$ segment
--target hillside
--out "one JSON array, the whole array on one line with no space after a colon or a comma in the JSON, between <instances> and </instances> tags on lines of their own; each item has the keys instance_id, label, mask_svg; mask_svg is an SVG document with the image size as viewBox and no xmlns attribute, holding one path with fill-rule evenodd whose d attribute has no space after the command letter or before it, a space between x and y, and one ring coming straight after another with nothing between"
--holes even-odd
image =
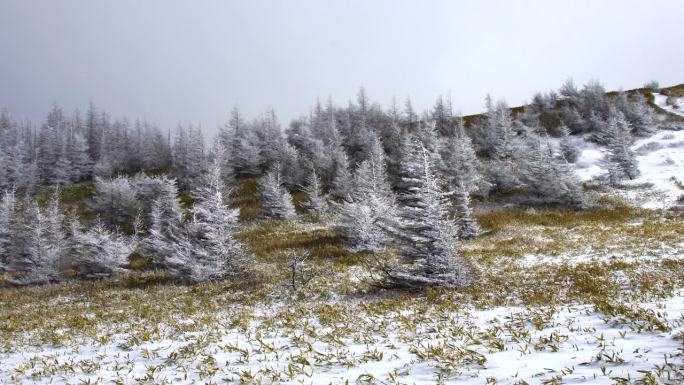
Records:
<instances>
[{"instance_id":1,"label":"hillside","mask_svg":"<svg viewBox=\"0 0 684 385\"><path fill-rule=\"evenodd\" d=\"M591 140L592 133L573 134L568 138L580 152L568 169L580 180L585 208L531 202L523 189L515 188L472 198L472 215L483 231L479 237L455 240L458 255L476 269L474 283L463 287L408 290L384 287L375 262L393 259L394 245L381 252L352 252L334 211L316 214L304 210L307 194L293 189L292 199L298 215L293 219L264 219L260 194L263 178L239 175L232 186L231 206L240 210L234 236L253 257L252 274L191 284L177 280L145 254L130 255L125 273L101 279L66 279L56 284L0 288L0 384L28 383L115 384L279 383L296 384L417 384L450 383L467 384L654 383L675 384L684 382L684 184L684 130L671 130L681 114L684 84L649 94L649 101L657 110L658 130L630 142L640 174L608 185L610 148ZM59 196L63 209L86 221L94 220L98 213L92 208L98 182L86 181L64 186ZM178 200L185 211L202 200L185 192ZM41 204L48 202L54 188L42 186L35 195ZM548 139L554 152L562 145L560 138ZM484 115L465 117L466 125ZM666 94L675 97L666 105Z\"/></svg>"}]
</instances>

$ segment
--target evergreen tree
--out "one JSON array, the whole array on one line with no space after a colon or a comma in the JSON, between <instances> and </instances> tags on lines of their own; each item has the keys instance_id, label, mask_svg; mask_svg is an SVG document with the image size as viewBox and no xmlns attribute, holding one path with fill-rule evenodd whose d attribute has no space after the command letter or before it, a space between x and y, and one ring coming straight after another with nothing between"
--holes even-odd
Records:
<instances>
[{"instance_id":1,"label":"evergreen tree","mask_svg":"<svg viewBox=\"0 0 684 385\"><path fill-rule=\"evenodd\" d=\"M91 207L100 217L105 224L113 229L128 229L132 224L137 211L137 202L136 192L133 185L128 177L122 176L111 179L103 179L96 176L95 183L95 192L92 200Z\"/></svg>"},{"instance_id":2,"label":"evergreen tree","mask_svg":"<svg viewBox=\"0 0 684 385\"><path fill-rule=\"evenodd\" d=\"M100 147L102 143L103 127L95 105L91 100L86 116L86 139L88 151L90 158L93 162L97 162L100 158Z\"/></svg>"},{"instance_id":3,"label":"evergreen tree","mask_svg":"<svg viewBox=\"0 0 684 385\"><path fill-rule=\"evenodd\" d=\"M237 175L242 176L253 177L259 175L261 172L261 165L263 164L263 160L260 149L259 137L251 130L243 129L236 134L236 138L234 158L234 166Z\"/></svg>"},{"instance_id":4,"label":"evergreen tree","mask_svg":"<svg viewBox=\"0 0 684 385\"><path fill-rule=\"evenodd\" d=\"M370 146L371 150L369 158L361 163L354 174L354 189L344 202L338 205L337 209L341 222L340 226L346 236L351 250L355 252L368 252L375 253L384 251L391 242L391 229L396 227L398 222L395 196L389 184L386 170L384 153L378 138L374 136Z\"/></svg>"},{"instance_id":5,"label":"evergreen tree","mask_svg":"<svg viewBox=\"0 0 684 385\"><path fill-rule=\"evenodd\" d=\"M520 165L520 180L530 194L544 203L557 204L578 208L583 206L584 202L579 181L572 170L564 159L555 157L551 147L547 142L543 144L540 137L532 138L526 153L526 156Z\"/></svg>"},{"instance_id":6,"label":"evergreen tree","mask_svg":"<svg viewBox=\"0 0 684 385\"><path fill-rule=\"evenodd\" d=\"M574 163L578 158L580 154L580 151L576 145L571 141L569 128L565 125L561 125L558 129L560 133L560 148L561 154L566 161L570 163Z\"/></svg>"},{"instance_id":7,"label":"evergreen tree","mask_svg":"<svg viewBox=\"0 0 684 385\"><path fill-rule=\"evenodd\" d=\"M333 161L333 179L332 179L330 192L333 197L340 199L344 199L348 197L352 189L352 178L348 158L346 154L342 148L338 146L334 150L332 155Z\"/></svg>"},{"instance_id":8,"label":"evergreen tree","mask_svg":"<svg viewBox=\"0 0 684 385\"><path fill-rule=\"evenodd\" d=\"M626 178L633 179L637 178L640 174L634 152L630 148L632 139L631 134L631 129L622 113L618 112L612 116L607 123L607 145L609 152L608 163L609 161L609 176L611 184L615 184L620 180Z\"/></svg>"},{"instance_id":9,"label":"evergreen tree","mask_svg":"<svg viewBox=\"0 0 684 385\"><path fill-rule=\"evenodd\" d=\"M459 239L467 239L475 237L481 234L482 231L479 225L472 215L472 211L470 205L470 198L468 190L461 181L456 187L455 192L456 205L457 223Z\"/></svg>"},{"instance_id":10,"label":"evergreen tree","mask_svg":"<svg viewBox=\"0 0 684 385\"><path fill-rule=\"evenodd\" d=\"M466 133L462 132L461 133L445 138L442 143L441 152L441 169L443 174L454 188L462 183L470 191L477 189L477 184L480 177L478 170L478 160L470 138Z\"/></svg>"},{"instance_id":11,"label":"evergreen tree","mask_svg":"<svg viewBox=\"0 0 684 385\"><path fill-rule=\"evenodd\" d=\"M154 201L150 209L149 220L151 224L149 230L149 236L144 239L141 246L142 253L152 257L156 265L168 268L175 277L182 278L185 274L185 270L182 270L183 264L176 266L178 260L191 260L189 254L192 248L187 229L184 223L184 215L179 198L175 180L171 180L169 184L164 184L160 194Z\"/></svg>"},{"instance_id":12,"label":"evergreen tree","mask_svg":"<svg viewBox=\"0 0 684 385\"><path fill-rule=\"evenodd\" d=\"M162 199L165 202L171 202L171 207L174 199L178 193L178 190L175 179L171 179L164 175L158 176L149 176L143 173L139 173L130 182L133 188L136 199L138 203L138 213L141 217L143 228L149 228L151 225L151 211L155 201ZM127 211L128 215L132 212Z\"/></svg>"},{"instance_id":13,"label":"evergreen tree","mask_svg":"<svg viewBox=\"0 0 684 385\"><path fill-rule=\"evenodd\" d=\"M502 101L494 104L488 94L486 101L486 111L484 116L477 124L474 129L476 134L474 138L480 150L486 154L491 158L501 159L499 160L514 158L517 153L516 133L514 132L513 121L510 111L506 103Z\"/></svg>"},{"instance_id":14,"label":"evergreen tree","mask_svg":"<svg viewBox=\"0 0 684 385\"><path fill-rule=\"evenodd\" d=\"M280 163L276 163L273 169L261 178L261 193L262 216L266 218L283 219L289 219L294 218L296 214L290 193L283 187L283 184Z\"/></svg>"},{"instance_id":15,"label":"evergreen tree","mask_svg":"<svg viewBox=\"0 0 684 385\"><path fill-rule=\"evenodd\" d=\"M310 171L307 176L305 185L301 187L301 190L307 194L307 200L302 203L302 206L307 210L318 214L327 211L328 207L327 201L324 195L320 178L313 163L309 164Z\"/></svg>"},{"instance_id":16,"label":"evergreen tree","mask_svg":"<svg viewBox=\"0 0 684 385\"><path fill-rule=\"evenodd\" d=\"M414 140L409 156L404 159L403 169L415 170L415 174L407 177L412 187L400 197L404 203L400 211L401 226L395 230L395 236L400 243L403 254L411 264L410 268L395 267L387 272L393 283L399 286L410 287L440 286L447 287L458 287L468 284L472 279L468 268L458 254L455 243L458 238L457 230L452 221L446 219L447 201L446 195L442 190L434 173L434 167L431 157L423 146Z\"/></svg>"},{"instance_id":17,"label":"evergreen tree","mask_svg":"<svg viewBox=\"0 0 684 385\"><path fill-rule=\"evenodd\" d=\"M648 104L646 97L640 93L635 93L632 97L630 103L631 107L630 112L631 112L628 118L637 136L648 136L656 131L655 118L653 109Z\"/></svg>"},{"instance_id":18,"label":"evergreen tree","mask_svg":"<svg viewBox=\"0 0 684 385\"><path fill-rule=\"evenodd\" d=\"M17 281L21 284L37 284L54 282L61 279L60 264L68 246L62 226L64 217L60 210L59 197L59 189L55 187L55 191L45 209L41 208L34 202L30 203L26 213L24 233L25 250L16 270L22 272Z\"/></svg>"},{"instance_id":19,"label":"evergreen tree","mask_svg":"<svg viewBox=\"0 0 684 385\"><path fill-rule=\"evenodd\" d=\"M451 114L452 114L450 106L446 103L444 101L443 97L440 95L437 99L433 108L431 119L435 122L435 129L440 135L445 137L453 135L453 131L451 123L452 118Z\"/></svg>"},{"instance_id":20,"label":"evergreen tree","mask_svg":"<svg viewBox=\"0 0 684 385\"><path fill-rule=\"evenodd\" d=\"M74 261L78 270L87 278L94 278L105 277L119 274L125 272L129 255L134 251L136 243L132 237L125 236L116 231L112 232L107 229L99 218L93 224L86 229L74 219L70 225L71 238L70 243L70 252L75 257Z\"/></svg>"},{"instance_id":21,"label":"evergreen tree","mask_svg":"<svg viewBox=\"0 0 684 385\"><path fill-rule=\"evenodd\" d=\"M186 191L191 190L193 186L197 186L206 170L206 163L204 151L204 142L201 128L197 128L190 126L186 128L179 126L173 148L173 160L174 172L179 184L180 189Z\"/></svg>"},{"instance_id":22,"label":"evergreen tree","mask_svg":"<svg viewBox=\"0 0 684 385\"><path fill-rule=\"evenodd\" d=\"M14 253L16 245L16 233L17 229L15 224L17 213L15 191L11 189L3 191L0 201L0 273L6 272L10 268L10 263Z\"/></svg>"},{"instance_id":23,"label":"evergreen tree","mask_svg":"<svg viewBox=\"0 0 684 385\"><path fill-rule=\"evenodd\" d=\"M233 184L235 181L235 171L234 164L230 150L231 149L224 144L224 141L217 138L211 152L211 160L212 166L209 168L218 167L220 171L220 175L221 179L224 184Z\"/></svg>"},{"instance_id":24,"label":"evergreen tree","mask_svg":"<svg viewBox=\"0 0 684 385\"><path fill-rule=\"evenodd\" d=\"M182 263L189 272L190 279L194 281L202 281L222 278L246 271L251 263L251 257L246 254L242 245L233 238L233 231L237 225L239 210L229 208L224 197L223 184L220 173L220 168L212 166L208 183L199 191L198 198L192 209L192 219L188 224L191 237L192 250L181 255L192 255L192 260L167 260L167 265L172 262L176 265Z\"/></svg>"},{"instance_id":25,"label":"evergreen tree","mask_svg":"<svg viewBox=\"0 0 684 385\"><path fill-rule=\"evenodd\" d=\"M160 265L165 267L176 279L200 282L234 275L247 269L251 259L244 251L242 246L233 238L232 234L237 224L238 210L228 208L225 200L219 167L212 167L206 185L199 190L197 200L191 211L191 220L184 220L179 200L170 189L155 202L151 211L152 225L149 236L146 241L146 249L153 254Z\"/></svg>"},{"instance_id":26,"label":"evergreen tree","mask_svg":"<svg viewBox=\"0 0 684 385\"><path fill-rule=\"evenodd\" d=\"M80 132L72 131L68 138L66 146L66 157L72 171L70 176L72 182L78 182L86 180L90 178L92 170L92 163L88 153L87 143Z\"/></svg>"}]
</instances>

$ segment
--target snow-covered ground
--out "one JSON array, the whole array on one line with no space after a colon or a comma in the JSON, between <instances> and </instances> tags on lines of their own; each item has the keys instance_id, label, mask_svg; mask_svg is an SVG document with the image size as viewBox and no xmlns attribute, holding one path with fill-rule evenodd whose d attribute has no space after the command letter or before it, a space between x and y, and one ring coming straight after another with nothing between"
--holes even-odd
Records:
<instances>
[{"instance_id":1,"label":"snow-covered ground","mask_svg":"<svg viewBox=\"0 0 684 385\"><path fill-rule=\"evenodd\" d=\"M205 333L186 333L151 342L138 341L132 345L125 335L119 335L107 343L90 342L67 348L51 348L0 355L0 383L64 383L79 384L112 383L122 384L147 383L193 384L198 383L267 383L340 384L353 383L432 384L436 383L483 384L489 379L496 379L496 384L530 383L566 383L611 384L621 379L640 379L649 371L680 368L682 343L677 337L684 329L684 297L681 293L664 301L625 305L619 314L607 316L588 305L551 308L525 308L501 307L484 310L465 308L455 312L430 310L424 315L419 309L370 315L357 323L358 331L350 333L342 332L347 325L340 324L340 330L305 323L289 328L251 326L247 332L238 332L217 324L216 330Z\"/></svg>"},{"instance_id":2,"label":"snow-covered ground","mask_svg":"<svg viewBox=\"0 0 684 385\"><path fill-rule=\"evenodd\" d=\"M654 99L654 103L659 107L671 113L678 114L676 115L684 116L684 98L675 98L674 105L670 105L666 103L667 97L668 96L657 93L652 93Z\"/></svg>"},{"instance_id":3,"label":"snow-covered ground","mask_svg":"<svg viewBox=\"0 0 684 385\"><path fill-rule=\"evenodd\" d=\"M684 182L684 131L673 131L661 130L649 137L637 139L631 148L635 152L640 173L639 177L632 180L624 181L623 185L634 187L630 189L618 190L620 194L631 200L642 207L652 209L669 207L678 204L678 198L684 194L684 190L679 186L676 181ZM575 164L575 170L580 180L587 181L607 173L607 168L605 161L607 152L606 148L577 137L577 144L581 150L580 156Z\"/></svg>"},{"instance_id":4,"label":"snow-covered ground","mask_svg":"<svg viewBox=\"0 0 684 385\"><path fill-rule=\"evenodd\" d=\"M678 185L677 181L684 183L684 131L676 131L660 130L650 137L636 139L631 148L636 154L640 175L637 179L623 182L624 185L633 188L617 191L623 196L629 199L641 207L653 209L670 207L679 203L678 198L684 194L684 190ZM607 167L606 162L607 148L588 141L585 137L574 137L574 142L581 150L580 155L574 166L576 174L581 181L588 181L607 174ZM675 103L677 108L666 104L666 96L657 93L653 93L655 104L665 110L684 117L684 98L677 98Z\"/></svg>"}]
</instances>

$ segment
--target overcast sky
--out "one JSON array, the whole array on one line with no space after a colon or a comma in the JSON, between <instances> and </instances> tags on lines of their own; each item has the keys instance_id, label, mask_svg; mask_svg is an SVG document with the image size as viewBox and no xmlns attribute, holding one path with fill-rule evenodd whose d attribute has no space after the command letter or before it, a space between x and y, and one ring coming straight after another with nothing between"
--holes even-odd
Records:
<instances>
[{"instance_id":1,"label":"overcast sky","mask_svg":"<svg viewBox=\"0 0 684 385\"><path fill-rule=\"evenodd\" d=\"M570 76L579 84L598 78L608 89L637 87L654 78L665 86L684 82L684 29L682 23L684 1L548 1L368 1L292 1L58 0L0 0L0 107L6 107L16 116L41 121L54 99L67 109L85 108L90 99L115 117L145 118L166 127L198 122L212 135L234 105L252 118L269 106L275 108L283 124L309 109L316 99L331 96L336 103L345 105L363 84L372 100L388 105L393 95L401 102L409 95L419 111L431 106L437 95L451 93L454 106L465 114L480 111L487 92L514 105L527 101L536 90L556 89Z\"/></svg>"}]
</instances>

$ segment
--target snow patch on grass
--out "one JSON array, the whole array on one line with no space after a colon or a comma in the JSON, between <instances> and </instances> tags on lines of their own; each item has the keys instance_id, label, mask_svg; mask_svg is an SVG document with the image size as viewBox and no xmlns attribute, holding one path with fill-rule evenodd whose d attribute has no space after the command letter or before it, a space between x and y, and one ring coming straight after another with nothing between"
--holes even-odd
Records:
<instances>
[{"instance_id":1,"label":"snow patch on grass","mask_svg":"<svg viewBox=\"0 0 684 385\"><path fill-rule=\"evenodd\" d=\"M667 95L663 95L658 93L652 93L654 99L654 103L659 107L664 110L669 112L680 116L684 116L684 98L674 98L674 105L667 104Z\"/></svg>"},{"instance_id":2,"label":"snow patch on grass","mask_svg":"<svg viewBox=\"0 0 684 385\"><path fill-rule=\"evenodd\" d=\"M622 182L622 188L617 190L620 195L632 201L641 207L651 209L667 208L679 204L678 199L684 194L684 190L676 181L684 182L684 131L674 131L662 130L649 137L637 139L631 147L635 153L640 173L639 177L632 180L626 180ZM574 166L576 174L581 181L588 181L605 176L607 172L606 156L608 152L606 148L590 142L585 139L579 139L577 144L580 149L580 155Z\"/></svg>"},{"instance_id":3,"label":"snow patch on grass","mask_svg":"<svg viewBox=\"0 0 684 385\"><path fill-rule=\"evenodd\" d=\"M636 186L643 185L650 185L654 193L646 196L640 202L642 207L654 209L659 208L666 208L676 204L680 196L684 195L684 190L675 182L684 179L684 131L660 131L651 137L637 140L632 147L637 154L637 159L641 176L633 180L627 181L626 185ZM625 191L626 196L633 199L639 199L638 190Z\"/></svg>"},{"instance_id":4,"label":"snow patch on grass","mask_svg":"<svg viewBox=\"0 0 684 385\"><path fill-rule=\"evenodd\" d=\"M432 305L425 315L421 307L365 314L357 321L357 330L346 330L341 318L339 325L307 319L299 325L251 323L247 330L236 330L221 326L219 313L216 329L208 332L188 332L158 340L132 343L125 334L116 335L109 343L101 344L94 341L62 348L43 346L0 355L0 383L29 381L36 384L47 384L54 381L73 383L167 383L180 384L229 382L233 383L336 384L355 383L429 384L436 383L481 384L492 378L499 384L514 384L521 380L531 383L575 383L612 384L624 379L639 379L649 372L659 370L662 375L681 375L677 368L681 343L678 339L684 329L684 294L680 293L663 301L635 303L613 303L559 307L501 307L479 309L469 306L456 310L439 310Z\"/></svg>"}]
</instances>

